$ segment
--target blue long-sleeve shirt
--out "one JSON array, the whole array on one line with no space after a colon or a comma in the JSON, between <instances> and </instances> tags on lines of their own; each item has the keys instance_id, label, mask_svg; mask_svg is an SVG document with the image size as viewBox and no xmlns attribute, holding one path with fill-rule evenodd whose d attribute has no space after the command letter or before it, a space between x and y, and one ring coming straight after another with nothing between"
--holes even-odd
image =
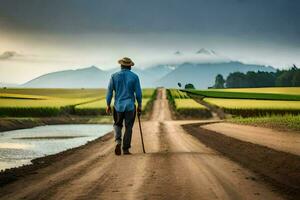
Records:
<instances>
[{"instance_id":1,"label":"blue long-sleeve shirt","mask_svg":"<svg viewBox=\"0 0 300 200\"><path fill-rule=\"evenodd\" d=\"M142 92L140 84L139 77L134 73L128 69L121 69L120 71L113 74L109 82L106 98L107 105L110 106L113 95L113 92L115 92L114 101L114 105L115 109L119 112L130 111L134 110L135 106L135 99L137 100L138 106L140 106L141 108L142 102Z\"/></svg>"}]
</instances>

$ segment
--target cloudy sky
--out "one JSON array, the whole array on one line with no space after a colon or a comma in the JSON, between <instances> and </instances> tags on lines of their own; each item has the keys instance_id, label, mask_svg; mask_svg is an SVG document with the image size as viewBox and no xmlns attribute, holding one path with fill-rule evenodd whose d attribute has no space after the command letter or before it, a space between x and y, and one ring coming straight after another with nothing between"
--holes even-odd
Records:
<instances>
[{"instance_id":1,"label":"cloudy sky","mask_svg":"<svg viewBox=\"0 0 300 200\"><path fill-rule=\"evenodd\" d=\"M300 65L300 1L296 0L166 0L90 0L86 1L82 0L0 0L0 82L23 83L44 73L61 70L80 68L95 65L103 69L116 67L118 58L125 56L133 57L138 67L146 67L160 63L174 63L192 60L200 62L203 58L195 54L199 49L204 48L216 51L218 55L215 59L226 59L237 60L247 63L270 65L279 68L286 68L294 64ZM180 50L180 56L173 53Z\"/></svg>"}]
</instances>

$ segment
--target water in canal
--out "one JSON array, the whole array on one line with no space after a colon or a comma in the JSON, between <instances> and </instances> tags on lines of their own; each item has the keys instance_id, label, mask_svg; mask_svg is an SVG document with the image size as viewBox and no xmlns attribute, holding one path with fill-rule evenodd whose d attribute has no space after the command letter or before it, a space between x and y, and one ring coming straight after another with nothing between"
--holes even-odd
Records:
<instances>
[{"instance_id":1,"label":"water in canal","mask_svg":"<svg viewBox=\"0 0 300 200\"><path fill-rule=\"evenodd\" d=\"M112 125L88 125L54 125L42 126L28 129L24 129L16 130L12 131L0 132L0 170L20 166L24 164L30 164L30 161L35 158L57 153L62 151L82 145L101 136L102 136L112 130Z\"/></svg>"}]
</instances>

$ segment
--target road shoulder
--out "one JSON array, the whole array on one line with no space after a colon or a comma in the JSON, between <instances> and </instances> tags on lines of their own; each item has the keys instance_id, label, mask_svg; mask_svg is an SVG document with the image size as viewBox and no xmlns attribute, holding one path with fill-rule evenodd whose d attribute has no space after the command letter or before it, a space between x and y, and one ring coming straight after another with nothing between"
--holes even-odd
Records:
<instances>
[{"instance_id":1,"label":"road shoulder","mask_svg":"<svg viewBox=\"0 0 300 200\"><path fill-rule=\"evenodd\" d=\"M296 199L300 197L300 175L299 171L300 167L300 156L276 150L260 145L241 140L210 130L200 127L200 124L188 124L183 126L184 130L198 139L207 146L218 151L227 157L239 163L243 166L259 174L267 182L273 186L281 193L286 195L292 199Z\"/></svg>"}]
</instances>

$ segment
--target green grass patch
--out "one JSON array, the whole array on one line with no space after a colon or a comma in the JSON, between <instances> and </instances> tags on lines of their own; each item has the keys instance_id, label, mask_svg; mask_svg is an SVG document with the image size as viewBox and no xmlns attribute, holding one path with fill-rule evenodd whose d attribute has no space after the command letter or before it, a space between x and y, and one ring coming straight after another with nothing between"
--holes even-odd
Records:
<instances>
[{"instance_id":1,"label":"green grass patch","mask_svg":"<svg viewBox=\"0 0 300 200\"><path fill-rule=\"evenodd\" d=\"M247 125L261 126L262 127L277 129L281 130L300 131L300 115L270 115L272 116L256 117L252 117L246 118L238 117L227 120L230 122Z\"/></svg>"}]
</instances>

